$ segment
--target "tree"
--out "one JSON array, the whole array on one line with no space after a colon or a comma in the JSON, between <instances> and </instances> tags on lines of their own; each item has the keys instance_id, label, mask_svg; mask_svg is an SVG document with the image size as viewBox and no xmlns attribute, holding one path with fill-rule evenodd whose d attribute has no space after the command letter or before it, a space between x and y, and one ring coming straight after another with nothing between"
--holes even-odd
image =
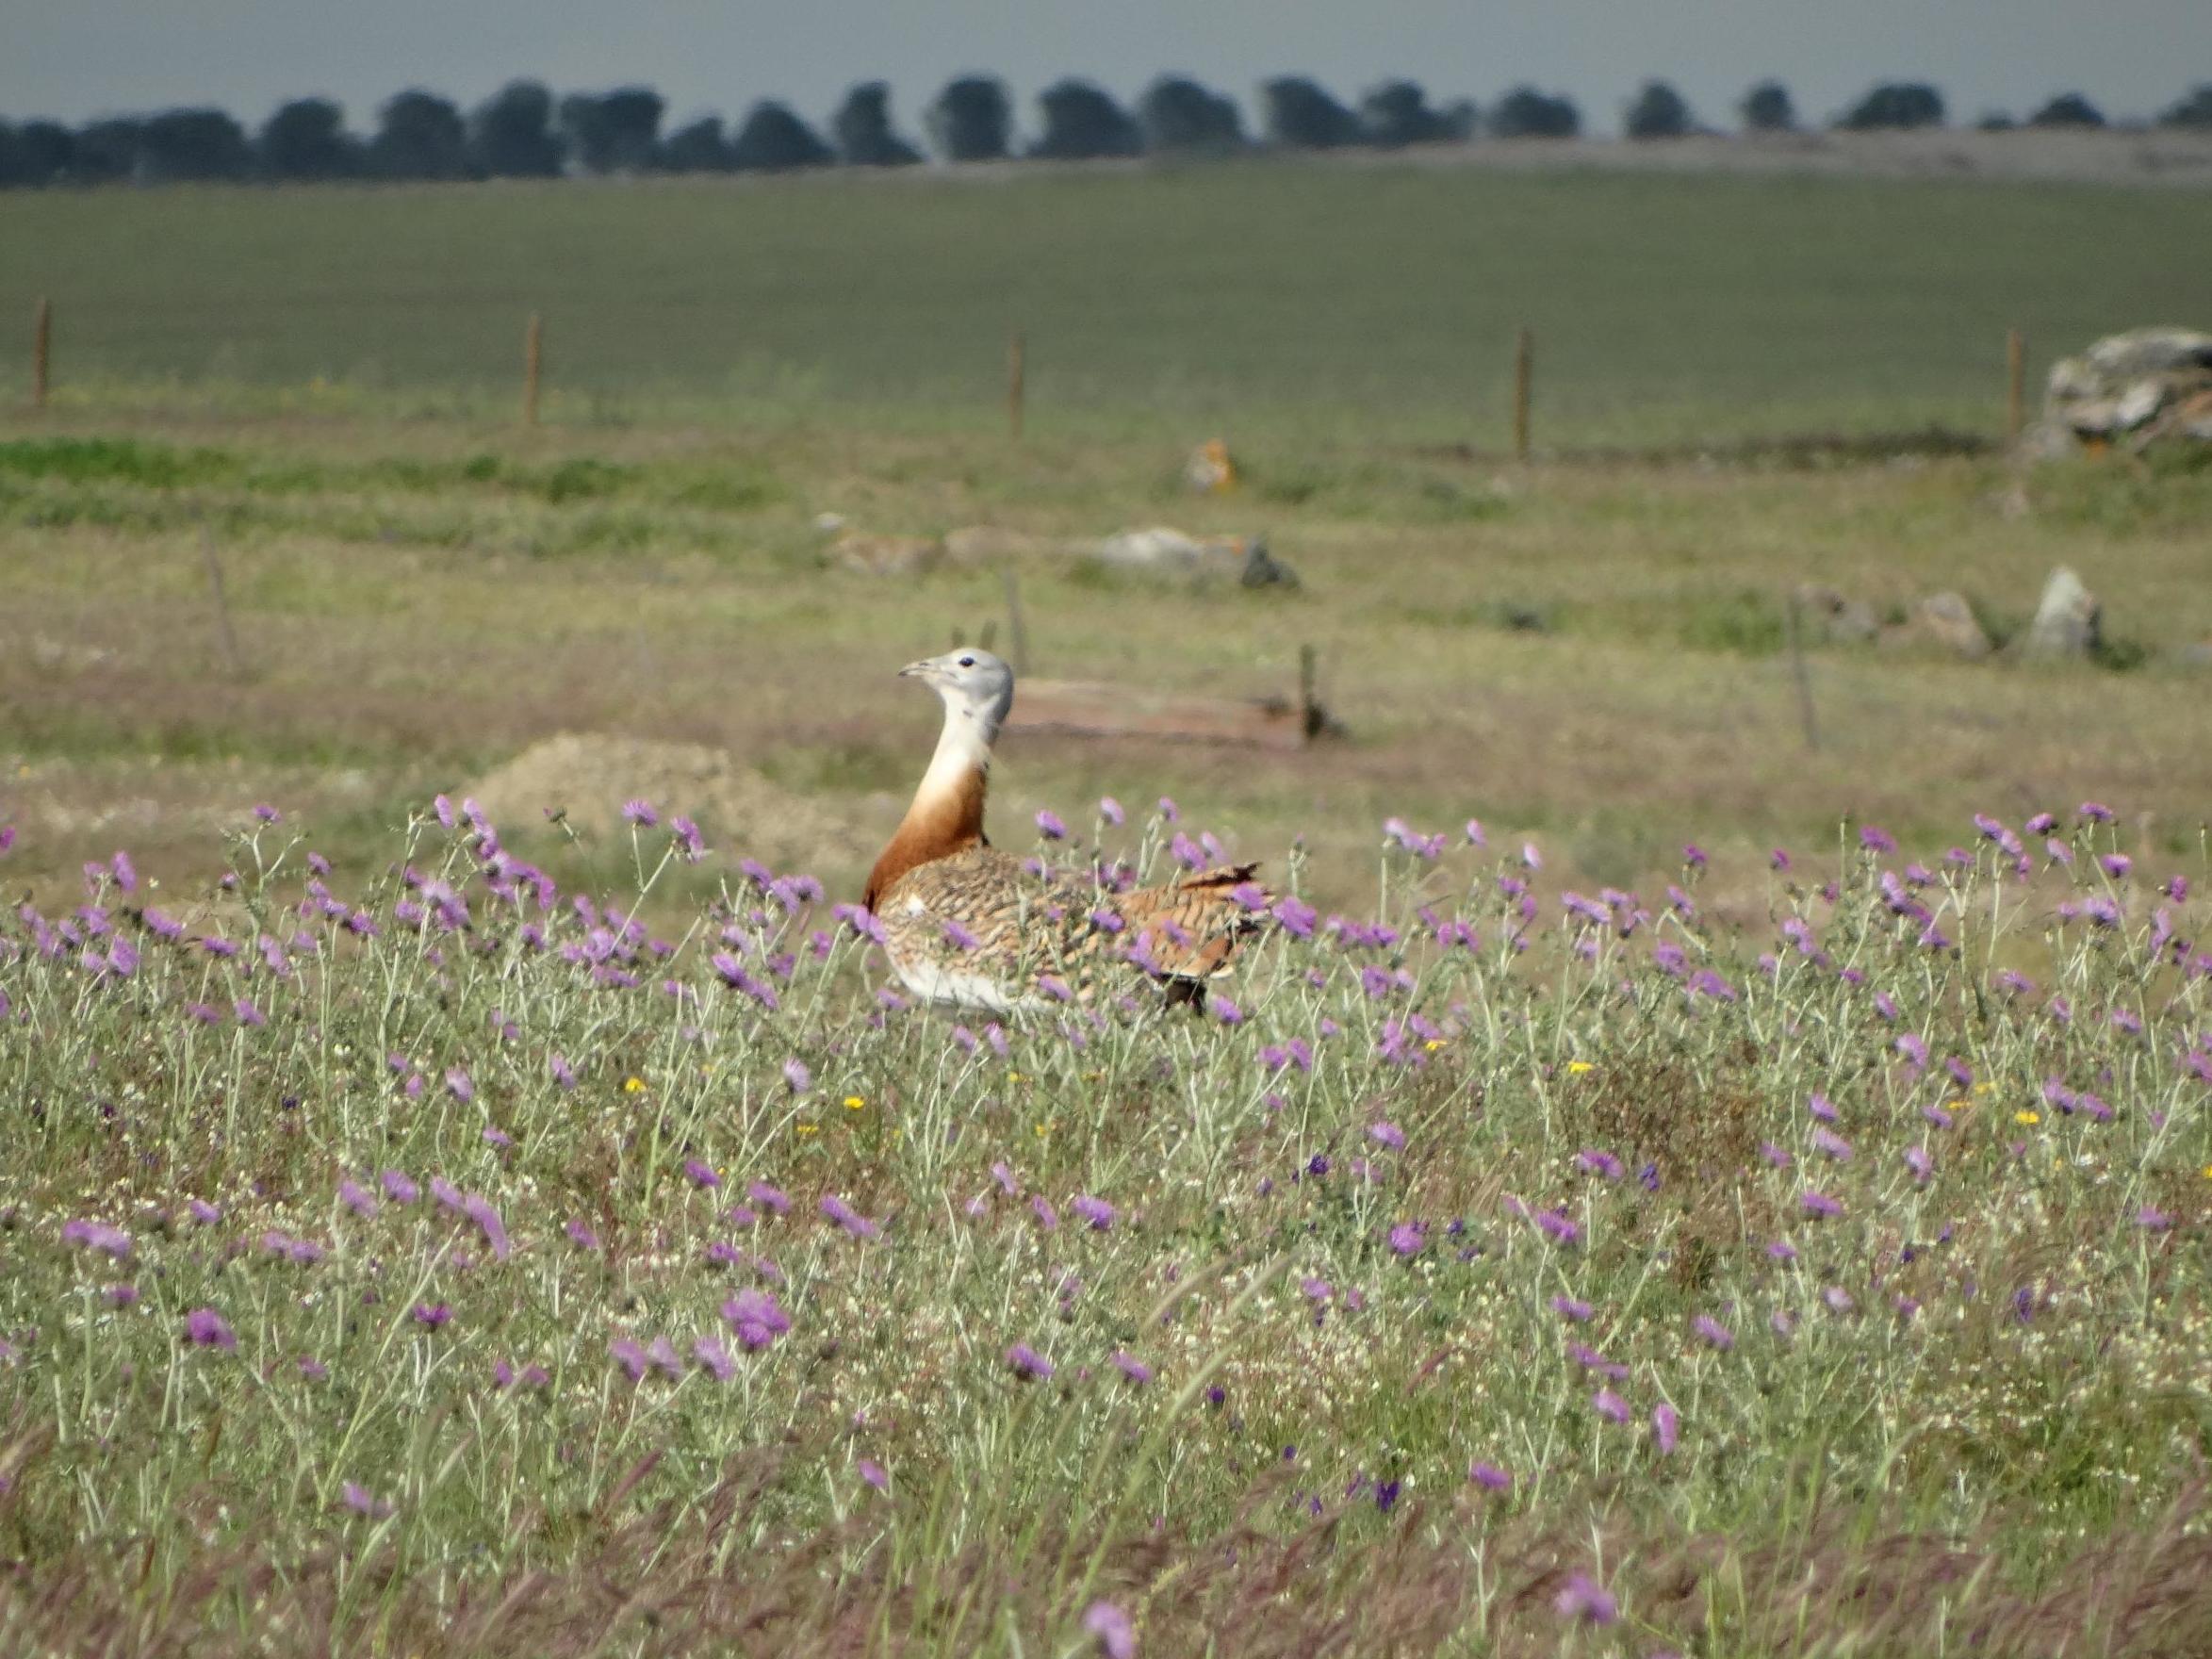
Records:
<instances>
[{"instance_id":1,"label":"tree","mask_svg":"<svg viewBox=\"0 0 2212 1659\"><path fill-rule=\"evenodd\" d=\"M1143 146L1136 121L1112 96L1091 82L1068 77L1046 89L1037 97L1044 132L1029 154L1044 159L1088 159L1137 156Z\"/></svg>"},{"instance_id":2,"label":"tree","mask_svg":"<svg viewBox=\"0 0 2212 1659\"><path fill-rule=\"evenodd\" d=\"M1984 132L2007 132L2016 130L2021 123L2007 111L1992 109L1984 113L1975 122L1976 130Z\"/></svg>"},{"instance_id":3,"label":"tree","mask_svg":"<svg viewBox=\"0 0 2212 1659\"><path fill-rule=\"evenodd\" d=\"M551 177L560 173L564 157L564 140L552 129L553 97L544 84L524 78L510 82L475 108L469 117L467 141L469 159L475 171L490 177Z\"/></svg>"},{"instance_id":4,"label":"tree","mask_svg":"<svg viewBox=\"0 0 2212 1659\"><path fill-rule=\"evenodd\" d=\"M143 123L135 117L110 117L90 122L74 135L70 177L76 182L96 183L129 181L141 176Z\"/></svg>"},{"instance_id":5,"label":"tree","mask_svg":"<svg viewBox=\"0 0 2212 1659\"><path fill-rule=\"evenodd\" d=\"M2080 92L2068 92L2053 98L2029 117L2027 123L2030 127L2052 128L2101 128L2106 124L2105 116Z\"/></svg>"},{"instance_id":6,"label":"tree","mask_svg":"<svg viewBox=\"0 0 2212 1659\"><path fill-rule=\"evenodd\" d=\"M1260 88L1265 130L1270 141L1286 148L1335 148L1358 143L1362 136L1357 119L1314 80L1301 76L1285 76L1265 81Z\"/></svg>"},{"instance_id":7,"label":"tree","mask_svg":"<svg viewBox=\"0 0 2212 1659\"><path fill-rule=\"evenodd\" d=\"M0 186L46 187L68 175L74 159L74 140L68 129L51 121L34 120L13 128L0 122Z\"/></svg>"},{"instance_id":8,"label":"tree","mask_svg":"<svg viewBox=\"0 0 2212 1659\"><path fill-rule=\"evenodd\" d=\"M926 112L925 124L932 145L944 159L956 162L1001 159L1008 156L1010 126L1010 102L1004 83L993 77L968 74L951 81Z\"/></svg>"},{"instance_id":9,"label":"tree","mask_svg":"<svg viewBox=\"0 0 2212 1659\"><path fill-rule=\"evenodd\" d=\"M777 172L826 165L835 159L829 145L784 104L768 99L754 105L730 147L731 165L741 171Z\"/></svg>"},{"instance_id":10,"label":"tree","mask_svg":"<svg viewBox=\"0 0 2212 1659\"><path fill-rule=\"evenodd\" d=\"M1401 79L1383 83L1364 94L1359 110L1359 124L1366 142L1386 149L1440 141L1451 136L1446 115L1429 107L1422 89L1413 81Z\"/></svg>"},{"instance_id":11,"label":"tree","mask_svg":"<svg viewBox=\"0 0 2212 1659\"><path fill-rule=\"evenodd\" d=\"M438 180L465 177L467 172L465 128L459 111L451 101L418 88L396 94L380 108L380 127L368 147L369 171L376 176L390 179Z\"/></svg>"},{"instance_id":12,"label":"tree","mask_svg":"<svg viewBox=\"0 0 2212 1659\"><path fill-rule=\"evenodd\" d=\"M1481 130L1482 114L1474 100L1462 97L1445 106L1439 112L1442 138L1447 141L1465 142L1472 140Z\"/></svg>"},{"instance_id":13,"label":"tree","mask_svg":"<svg viewBox=\"0 0 2212 1659\"><path fill-rule=\"evenodd\" d=\"M344 130L342 108L334 102L320 97L289 101L274 110L262 126L254 146L262 174L279 180L324 180L347 176L358 170L358 146Z\"/></svg>"},{"instance_id":14,"label":"tree","mask_svg":"<svg viewBox=\"0 0 2212 1659\"><path fill-rule=\"evenodd\" d=\"M1925 83L1878 83L1836 123L1844 130L1916 129L1942 125L1946 114L1941 93Z\"/></svg>"},{"instance_id":15,"label":"tree","mask_svg":"<svg viewBox=\"0 0 2212 1659\"><path fill-rule=\"evenodd\" d=\"M669 136L663 146L662 165L672 172L705 172L731 171L734 162L721 118L709 116L696 120Z\"/></svg>"},{"instance_id":16,"label":"tree","mask_svg":"<svg viewBox=\"0 0 2212 1659\"><path fill-rule=\"evenodd\" d=\"M1766 79L1750 88L1738 107L1745 130L1760 134L1795 131L1797 120L1791 95L1785 86L1778 80Z\"/></svg>"},{"instance_id":17,"label":"tree","mask_svg":"<svg viewBox=\"0 0 2212 1659\"><path fill-rule=\"evenodd\" d=\"M237 180L245 177L252 166L252 152L244 130L235 118L219 108L172 108L145 119L140 134L140 164L143 176L154 182Z\"/></svg>"},{"instance_id":18,"label":"tree","mask_svg":"<svg viewBox=\"0 0 2212 1659\"><path fill-rule=\"evenodd\" d=\"M1679 138L1688 135L1696 124L1689 105L1674 88L1663 80L1647 80L1624 115L1624 132L1629 139L1641 140Z\"/></svg>"},{"instance_id":19,"label":"tree","mask_svg":"<svg viewBox=\"0 0 2212 1659\"><path fill-rule=\"evenodd\" d=\"M2212 83L2205 83L2198 86L2158 116L2159 125L2187 129L2212 130Z\"/></svg>"},{"instance_id":20,"label":"tree","mask_svg":"<svg viewBox=\"0 0 2212 1659\"><path fill-rule=\"evenodd\" d=\"M841 159L851 166L910 166L921 161L920 153L893 130L889 107L890 87L880 80L853 86L831 123L835 145Z\"/></svg>"},{"instance_id":21,"label":"tree","mask_svg":"<svg viewBox=\"0 0 2212 1659\"><path fill-rule=\"evenodd\" d=\"M648 170L657 160L659 128L665 102L652 90L632 85L600 94L574 93L562 100L559 112L561 125L569 140L572 154L582 168L594 173L632 172Z\"/></svg>"},{"instance_id":22,"label":"tree","mask_svg":"<svg viewBox=\"0 0 2212 1659\"><path fill-rule=\"evenodd\" d=\"M1489 131L1498 138L1574 138L1581 130L1579 112L1571 100L1563 95L1548 95L1526 84L1514 88L1490 110Z\"/></svg>"},{"instance_id":23,"label":"tree","mask_svg":"<svg viewBox=\"0 0 2212 1659\"><path fill-rule=\"evenodd\" d=\"M1151 84L1138 101L1137 116L1145 149L1151 154L1227 154L1242 148L1245 141L1239 114L1234 101L1187 77L1163 75Z\"/></svg>"}]
</instances>

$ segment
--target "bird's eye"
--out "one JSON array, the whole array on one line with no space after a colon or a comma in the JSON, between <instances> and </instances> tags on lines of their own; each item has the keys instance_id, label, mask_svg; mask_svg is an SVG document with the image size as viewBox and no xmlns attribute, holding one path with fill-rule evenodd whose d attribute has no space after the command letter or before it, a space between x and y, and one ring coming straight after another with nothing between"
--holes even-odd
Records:
<instances>
[{"instance_id":1,"label":"bird's eye","mask_svg":"<svg viewBox=\"0 0 2212 1659\"><path fill-rule=\"evenodd\" d=\"M971 656L964 656L959 659L959 665L964 668L972 668L975 665L975 659Z\"/></svg>"}]
</instances>

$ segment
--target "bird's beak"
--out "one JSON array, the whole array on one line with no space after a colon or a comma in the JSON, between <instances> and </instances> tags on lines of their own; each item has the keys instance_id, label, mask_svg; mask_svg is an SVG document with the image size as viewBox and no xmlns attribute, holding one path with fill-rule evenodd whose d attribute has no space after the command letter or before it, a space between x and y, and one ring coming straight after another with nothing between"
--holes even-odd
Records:
<instances>
[{"instance_id":1,"label":"bird's beak","mask_svg":"<svg viewBox=\"0 0 2212 1659\"><path fill-rule=\"evenodd\" d=\"M899 677L928 680L934 677L933 665L927 659L909 664L898 671Z\"/></svg>"}]
</instances>

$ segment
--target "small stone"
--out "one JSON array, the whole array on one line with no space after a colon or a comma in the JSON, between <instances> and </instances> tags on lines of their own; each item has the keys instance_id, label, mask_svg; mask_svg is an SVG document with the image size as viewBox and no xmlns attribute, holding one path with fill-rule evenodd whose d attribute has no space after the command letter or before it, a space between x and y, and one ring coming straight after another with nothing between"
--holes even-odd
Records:
<instances>
[{"instance_id":1,"label":"small stone","mask_svg":"<svg viewBox=\"0 0 2212 1659\"><path fill-rule=\"evenodd\" d=\"M2025 657L2086 658L2097 650L2101 643L2102 605L2069 567L2056 567L2047 581L2034 619L2021 638L2018 649Z\"/></svg>"}]
</instances>

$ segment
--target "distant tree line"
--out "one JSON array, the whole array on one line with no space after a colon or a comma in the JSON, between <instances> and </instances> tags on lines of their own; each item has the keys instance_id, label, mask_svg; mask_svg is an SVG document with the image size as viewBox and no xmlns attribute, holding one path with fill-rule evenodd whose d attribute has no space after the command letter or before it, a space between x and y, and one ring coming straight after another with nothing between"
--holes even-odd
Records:
<instances>
[{"instance_id":1,"label":"distant tree line","mask_svg":"<svg viewBox=\"0 0 2212 1659\"><path fill-rule=\"evenodd\" d=\"M194 181L445 180L658 172L772 172L829 166L900 167L923 161L923 151L896 129L885 82L857 84L821 131L778 100L760 101L733 129L713 115L664 133L664 99L646 86L557 96L540 82L517 79L467 111L441 95L413 88L385 101L369 134L351 131L339 105L319 96L285 102L254 132L221 108L192 107L94 120L74 128L49 120L0 121L0 187ZM1491 138L1575 138L1583 119L1571 99L1521 84L1483 108L1464 98L1437 107L1413 80L1385 81L1349 106L1311 77L1279 76L1259 86L1260 133L1249 136L1236 102L1188 76L1161 75L1129 107L1090 80L1064 78L1037 95L1035 137L1017 140L1014 103L1003 80L976 74L954 78L925 108L920 125L931 151L946 161L1206 156L1255 151L1385 150ZM1947 119L1942 94L1925 82L1880 82L1827 123L1845 132L1941 127ZM1709 130L1670 83L1653 79L1623 109L1623 132L1633 140L1660 140ZM1758 134L1794 131L1801 123L1786 86L1769 79L1750 89L1735 110L1741 129ZM1980 127L2103 127L2106 118L2078 91L2054 97L2021 123L2000 113L1981 117ZM2196 88L2157 117L2166 126L2212 130L2212 82Z\"/></svg>"}]
</instances>

